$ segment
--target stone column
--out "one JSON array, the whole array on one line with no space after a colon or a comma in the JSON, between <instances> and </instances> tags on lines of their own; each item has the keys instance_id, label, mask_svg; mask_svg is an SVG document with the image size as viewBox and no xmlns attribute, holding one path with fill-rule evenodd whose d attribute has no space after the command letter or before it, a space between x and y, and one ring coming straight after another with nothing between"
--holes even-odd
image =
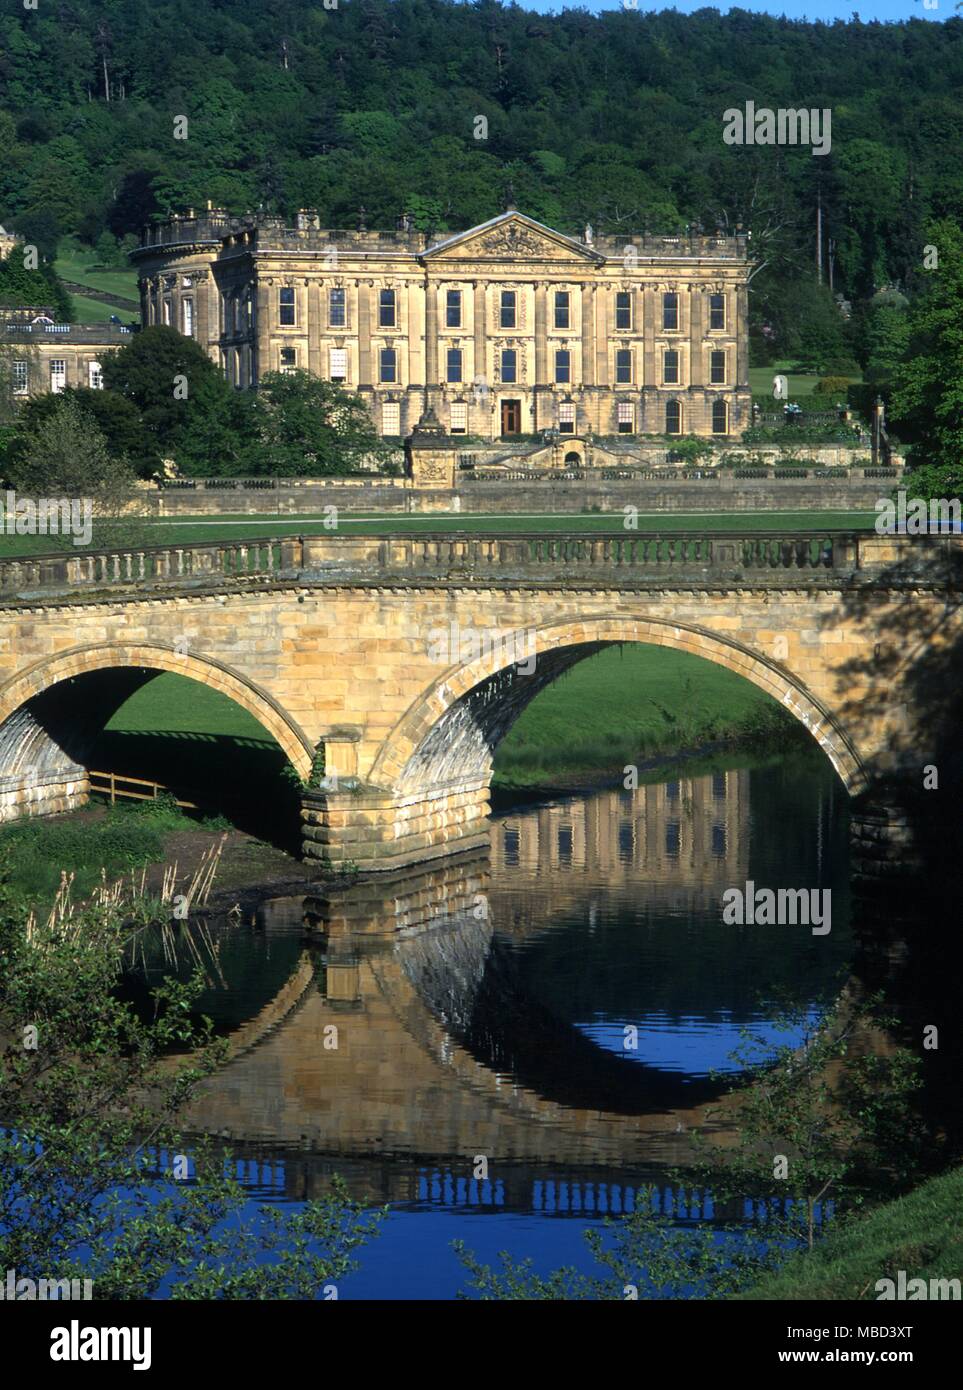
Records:
<instances>
[{"instance_id":1,"label":"stone column","mask_svg":"<svg viewBox=\"0 0 963 1390\"><path fill-rule=\"evenodd\" d=\"M307 299L307 351L308 357L307 368L315 376L327 375L327 371L322 371L320 338L321 334L320 321L320 290L317 282L309 282L305 288Z\"/></svg>"},{"instance_id":2,"label":"stone column","mask_svg":"<svg viewBox=\"0 0 963 1390\"><path fill-rule=\"evenodd\" d=\"M689 350L689 386L704 386L706 379L703 358L703 316L705 296L701 288L689 291L690 317Z\"/></svg>"},{"instance_id":3,"label":"stone column","mask_svg":"<svg viewBox=\"0 0 963 1390\"><path fill-rule=\"evenodd\" d=\"M537 430L554 423L554 412L550 407L550 382L552 378L548 358L547 318L548 314L548 285L543 282L535 282L534 289L534 379L532 385L533 429Z\"/></svg>"},{"instance_id":4,"label":"stone column","mask_svg":"<svg viewBox=\"0 0 963 1390\"><path fill-rule=\"evenodd\" d=\"M735 289L736 311L736 378L734 383L736 387L749 387L748 370L748 289L744 284Z\"/></svg>"},{"instance_id":5,"label":"stone column","mask_svg":"<svg viewBox=\"0 0 963 1390\"><path fill-rule=\"evenodd\" d=\"M431 399L435 399L431 394L434 387L434 396L437 396L437 388L439 384L438 365L438 297L437 286L426 278L425 285L425 375L426 395Z\"/></svg>"},{"instance_id":6,"label":"stone column","mask_svg":"<svg viewBox=\"0 0 963 1390\"><path fill-rule=\"evenodd\" d=\"M410 392L423 391L425 379L425 337L426 311L424 283L413 278L406 287L406 298L408 358L407 388ZM417 410L420 414L420 403Z\"/></svg>"},{"instance_id":7,"label":"stone column","mask_svg":"<svg viewBox=\"0 0 963 1390\"><path fill-rule=\"evenodd\" d=\"M372 383L371 312L371 295L369 282L358 281L358 386L370 388Z\"/></svg>"},{"instance_id":8,"label":"stone column","mask_svg":"<svg viewBox=\"0 0 963 1390\"><path fill-rule=\"evenodd\" d=\"M595 384L596 374L596 365L594 336L595 290L593 285L587 284L581 287L581 295L582 373L582 384L587 387Z\"/></svg>"},{"instance_id":9,"label":"stone column","mask_svg":"<svg viewBox=\"0 0 963 1390\"><path fill-rule=\"evenodd\" d=\"M547 285L543 283L535 283L535 318L534 323L535 345L535 386L540 387L548 384L549 380L547 369Z\"/></svg>"},{"instance_id":10,"label":"stone column","mask_svg":"<svg viewBox=\"0 0 963 1390\"><path fill-rule=\"evenodd\" d=\"M659 383L656 358L655 339L659 306L659 295L654 289L647 287L642 291L643 315L643 383L646 388L653 388Z\"/></svg>"},{"instance_id":11,"label":"stone column","mask_svg":"<svg viewBox=\"0 0 963 1390\"><path fill-rule=\"evenodd\" d=\"M256 320L254 327L255 359L252 365L252 370L258 381L267 372L271 370L269 347L270 323L270 302L271 288L260 280L257 285L256 304L255 308Z\"/></svg>"},{"instance_id":12,"label":"stone column","mask_svg":"<svg viewBox=\"0 0 963 1390\"><path fill-rule=\"evenodd\" d=\"M488 366L486 342L486 286L484 281L474 281L473 286L473 329L474 337L472 382L476 383L480 377L488 386L488 392L473 390L472 399L469 409L469 431L487 436L491 430L490 393L492 384Z\"/></svg>"},{"instance_id":13,"label":"stone column","mask_svg":"<svg viewBox=\"0 0 963 1390\"><path fill-rule=\"evenodd\" d=\"M596 344L596 384L602 387L610 385L608 365L609 343L608 307L611 297L610 287L606 284L599 286L595 300Z\"/></svg>"}]
</instances>

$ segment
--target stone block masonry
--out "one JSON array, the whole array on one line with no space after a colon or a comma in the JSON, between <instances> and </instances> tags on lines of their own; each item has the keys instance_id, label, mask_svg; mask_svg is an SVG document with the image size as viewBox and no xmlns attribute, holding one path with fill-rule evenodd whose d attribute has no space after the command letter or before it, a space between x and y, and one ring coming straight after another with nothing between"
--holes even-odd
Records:
<instances>
[{"instance_id":1,"label":"stone block masonry","mask_svg":"<svg viewBox=\"0 0 963 1390\"><path fill-rule=\"evenodd\" d=\"M82 756L63 752L75 746L78 711L105 724L136 681L155 671L176 671L230 696L256 717L307 781L320 743L334 786L306 790L302 811L304 851L311 858L381 870L480 845L486 835L492 754L509 726L536 693L574 662L610 644L636 642L688 651L750 680L791 711L822 747L849 792L865 792L880 778L933 761L932 730L918 724L918 686L938 651L931 643L901 641L902 631L937 632L940 649L952 641L961 620L957 606L947 615L947 594L957 588L960 538L698 536L630 539L621 534L589 537L312 537L284 542L282 569L272 548L250 541L244 554L274 557L267 572L237 573L235 547L207 547L196 572L185 562L183 579L143 551L129 565L67 570L48 560L35 573L8 561L0 570L0 714L0 815L33 815L78 805L86 796ZM508 640L453 651L440 661L432 633L497 633ZM511 659L520 649L534 653L531 675ZM97 699L83 704L83 691L96 678ZM58 688L69 696L40 709Z\"/></svg>"}]
</instances>

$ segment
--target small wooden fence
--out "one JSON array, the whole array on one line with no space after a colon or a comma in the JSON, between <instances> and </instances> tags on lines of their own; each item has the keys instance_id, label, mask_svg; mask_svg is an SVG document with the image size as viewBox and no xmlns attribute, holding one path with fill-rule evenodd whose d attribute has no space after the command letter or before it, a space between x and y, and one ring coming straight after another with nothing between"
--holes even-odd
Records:
<instances>
[{"instance_id":1,"label":"small wooden fence","mask_svg":"<svg viewBox=\"0 0 963 1390\"><path fill-rule=\"evenodd\" d=\"M146 801L156 801L161 794L173 796L169 788L157 782L103 771L89 770L88 775L91 792L109 796L111 805L115 805L118 798ZM200 810L200 806L195 802L173 797L177 806L185 809ZM130 788L143 788L150 789L145 791L134 790Z\"/></svg>"}]
</instances>

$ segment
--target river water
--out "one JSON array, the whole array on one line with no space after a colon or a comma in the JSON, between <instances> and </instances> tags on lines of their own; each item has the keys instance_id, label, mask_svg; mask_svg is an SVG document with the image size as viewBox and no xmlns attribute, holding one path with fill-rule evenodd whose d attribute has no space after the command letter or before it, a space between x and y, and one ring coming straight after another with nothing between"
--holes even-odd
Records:
<instances>
[{"instance_id":1,"label":"river water","mask_svg":"<svg viewBox=\"0 0 963 1390\"><path fill-rule=\"evenodd\" d=\"M605 790L496 810L489 853L411 870L384 881L316 891L311 897L266 899L240 921L212 921L218 964L200 1006L232 1040L235 1056L193 1108L191 1128L221 1135L235 1153L253 1201L301 1202L341 1172L356 1196L390 1204L390 1215L338 1292L352 1298L451 1298L468 1282L450 1246L458 1238L487 1263L504 1249L546 1271L566 1263L597 1274L582 1233L608 1215L629 1209L640 1185L654 1181L667 1205L674 1201L663 1174L686 1155L691 1130L726 1127L705 1114L745 1064L800 1036L800 1023L785 1026L786 1011L812 1018L832 1005L852 967L845 794L823 758L795 756L760 766L734 765L625 790ZM816 936L807 925L726 925L721 895L745 884L831 890L831 932Z\"/></svg>"}]
</instances>

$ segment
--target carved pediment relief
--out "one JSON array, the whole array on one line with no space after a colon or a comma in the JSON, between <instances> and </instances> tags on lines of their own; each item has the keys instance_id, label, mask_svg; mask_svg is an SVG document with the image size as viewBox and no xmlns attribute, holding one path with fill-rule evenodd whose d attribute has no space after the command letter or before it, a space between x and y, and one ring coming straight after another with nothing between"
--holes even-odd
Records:
<instances>
[{"instance_id":1,"label":"carved pediment relief","mask_svg":"<svg viewBox=\"0 0 963 1390\"><path fill-rule=\"evenodd\" d=\"M557 246L522 225L509 223L503 227L479 237L474 241L472 249L488 254L513 258L537 257L545 255L549 251L558 251Z\"/></svg>"},{"instance_id":2,"label":"carved pediment relief","mask_svg":"<svg viewBox=\"0 0 963 1390\"><path fill-rule=\"evenodd\" d=\"M595 252L564 236L516 213L507 217L453 236L428 249L424 254L433 260L458 259L512 261L540 260L594 262L599 259Z\"/></svg>"}]
</instances>

